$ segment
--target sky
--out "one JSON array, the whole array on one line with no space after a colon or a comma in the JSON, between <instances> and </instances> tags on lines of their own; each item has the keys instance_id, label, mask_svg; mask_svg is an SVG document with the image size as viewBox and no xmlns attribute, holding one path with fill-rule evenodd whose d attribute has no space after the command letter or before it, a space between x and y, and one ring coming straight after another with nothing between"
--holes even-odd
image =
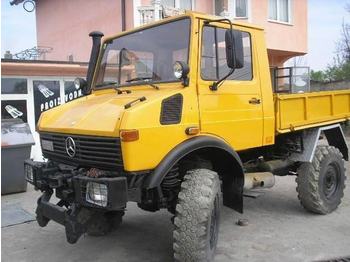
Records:
<instances>
[{"instance_id":1,"label":"sky","mask_svg":"<svg viewBox=\"0 0 350 262\"><path fill-rule=\"evenodd\" d=\"M321 70L326 68L328 64L331 64L335 55L336 47L336 42L340 39L341 27L343 20L350 23L350 13L345 10L346 3L350 4L350 0L308 0L308 54L301 59L297 59L299 66L309 66L315 70ZM10 6L10 0L1 0L1 55L3 56L6 50L10 50L13 54L32 47L36 46L35 11L31 13L26 12L21 5L15 6Z\"/></svg>"},{"instance_id":2,"label":"sky","mask_svg":"<svg viewBox=\"0 0 350 262\"><path fill-rule=\"evenodd\" d=\"M305 59L304 63L315 70L321 70L327 67L327 64L332 64L336 49L336 42L340 39L341 31L341 27L344 20L350 23L350 12L345 11L345 7L348 3L350 6L350 0L308 0L308 54Z\"/></svg>"},{"instance_id":3,"label":"sky","mask_svg":"<svg viewBox=\"0 0 350 262\"><path fill-rule=\"evenodd\" d=\"M9 5L10 0L1 0L1 58L6 50L10 50L12 54L14 54L29 48L36 46L36 32L35 11L30 13L29 13L24 10L22 5L14 6Z\"/></svg>"}]
</instances>

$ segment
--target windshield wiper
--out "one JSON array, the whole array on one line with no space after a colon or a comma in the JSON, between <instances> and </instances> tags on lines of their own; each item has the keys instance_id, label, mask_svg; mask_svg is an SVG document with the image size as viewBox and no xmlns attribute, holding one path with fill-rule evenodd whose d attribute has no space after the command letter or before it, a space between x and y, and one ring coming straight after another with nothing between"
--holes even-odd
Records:
<instances>
[{"instance_id":1,"label":"windshield wiper","mask_svg":"<svg viewBox=\"0 0 350 262\"><path fill-rule=\"evenodd\" d=\"M137 78L132 78L125 81L126 82L143 81L141 80L152 80L152 77L135 77Z\"/></svg>"},{"instance_id":2,"label":"windshield wiper","mask_svg":"<svg viewBox=\"0 0 350 262\"><path fill-rule=\"evenodd\" d=\"M129 90L121 90L119 89L119 85L117 81L111 81L107 82L104 82L100 84L96 85L96 87L112 86L116 90L118 94L121 94L125 92L125 93L129 94L132 92Z\"/></svg>"},{"instance_id":3,"label":"windshield wiper","mask_svg":"<svg viewBox=\"0 0 350 262\"><path fill-rule=\"evenodd\" d=\"M152 83L151 83L148 81L146 80L152 80L152 77L135 77L137 78L133 78L125 81L125 82L129 82L127 83L138 81L146 84L158 90L159 90L159 87L156 85Z\"/></svg>"},{"instance_id":4,"label":"windshield wiper","mask_svg":"<svg viewBox=\"0 0 350 262\"><path fill-rule=\"evenodd\" d=\"M97 84L96 87L112 86L114 86L118 85L118 82L114 81L106 81L108 82L104 82L100 84Z\"/></svg>"}]
</instances>

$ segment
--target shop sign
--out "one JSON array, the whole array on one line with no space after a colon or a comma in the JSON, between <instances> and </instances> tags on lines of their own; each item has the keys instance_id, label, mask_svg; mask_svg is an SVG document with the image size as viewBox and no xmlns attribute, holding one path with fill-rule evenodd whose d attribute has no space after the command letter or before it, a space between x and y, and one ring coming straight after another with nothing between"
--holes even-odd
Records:
<instances>
[{"instance_id":1,"label":"shop sign","mask_svg":"<svg viewBox=\"0 0 350 262\"><path fill-rule=\"evenodd\" d=\"M35 118L35 122L37 123L42 112L43 112L60 105L61 104L60 89L60 85L59 81L33 81L34 104Z\"/></svg>"}]
</instances>

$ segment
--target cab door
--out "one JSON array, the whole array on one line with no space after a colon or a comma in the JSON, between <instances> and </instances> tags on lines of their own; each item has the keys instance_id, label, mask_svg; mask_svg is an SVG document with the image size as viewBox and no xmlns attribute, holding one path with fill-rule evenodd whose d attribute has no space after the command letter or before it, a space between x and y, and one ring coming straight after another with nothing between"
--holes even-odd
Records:
<instances>
[{"instance_id":1,"label":"cab door","mask_svg":"<svg viewBox=\"0 0 350 262\"><path fill-rule=\"evenodd\" d=\"M201 132L213 134L222 138L227 142L236 150L240 150L262 146L263 136L263 113L259 75L257 71L258 66L256 53L254 49L252 35L247 27L241 29L243 36L244 58L244 67L235 70L233 74L219 86L217 91L210 90L211 84L227 74L230 70L227 66L226 60L225 43L225 32L227 28L210 25L203 25L200 35L201 42L200 44L201 50L199 55L198 78L198 87Z\"/></svg>"}]
</instances>

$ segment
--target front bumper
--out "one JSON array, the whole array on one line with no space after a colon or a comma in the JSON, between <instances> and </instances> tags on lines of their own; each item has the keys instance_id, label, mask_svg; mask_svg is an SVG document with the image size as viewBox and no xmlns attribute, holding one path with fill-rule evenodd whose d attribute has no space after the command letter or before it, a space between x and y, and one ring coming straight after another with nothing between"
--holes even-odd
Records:
<instances>
[{"instance_id":1,"label":"front bumper","mask_svg":"<svg viewBox=\"0 0 350 262\"><path fill-rule=\"evenodd\" d=\"M56 165L49 164L30 160L25 161L26 180L33 185L38 190L45 191L56 190L56 196L68 202L73 202L86 207L95 208L100 208L111 211L116 210L121 210L125 208L127 201L127 195L128 191L127 180L126 176L112 177L102 177L94 178L86 176L86 171L80 170L62 170ZM94 183L104 185L107 190L107 203L103 205L92 203L87 200L87 187L88 183Z\"/></svg>"},{"instance_id":2,"label":"front bumper","mask_svg":"<svg viewBox=\"0 0 350 262\"><path fill-rule=\"evenodd\" d=\"M51 220L65 226L67 241L74 244L84 232L85 233L93 215L97 212L103 212L124 210L128 199L127 195L128 191L127 180L125 176L103 177L94 178L86 176L86 170L67 169L67 168L62 169L57 165L50 163L43 163L30 160L25 160L26 181L34 185L35 189L43 191L43 195L38 199L36 212L38 224L43 227ZM93 202L89 201L88 183L95 183L102 186L106 192L106 200L103 205L98 202ZM56 196L60 201L56 204L51 203L50 200L55 190Z\"/></svg>"}]
</instances>

